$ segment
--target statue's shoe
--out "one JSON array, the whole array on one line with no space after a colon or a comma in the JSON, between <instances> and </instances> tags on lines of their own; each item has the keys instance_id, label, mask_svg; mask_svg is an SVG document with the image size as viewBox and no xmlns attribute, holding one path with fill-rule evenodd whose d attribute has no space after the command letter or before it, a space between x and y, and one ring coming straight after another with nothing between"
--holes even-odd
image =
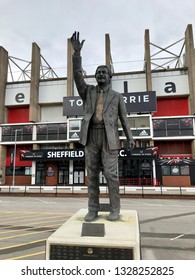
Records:
<instances>
[{"instance_id":1,"label":"statue's shoe","mask_svg":"<svg viewBox=\"0 0 195 280\"><path fill-rule=\"evenodd\" d=\"M108 215L107 220L111 221L115 221L119 219L119 213L116 213L112 212Z\"/></svg>"},{"instance_id":2,"label":"statue's shoe","mask_svg":"<svg viewBox=\"0 0 195 280\"><path fill-rule=\"evenodd\" d=\"M85 217L85 221L88 222L90 222L96 219L98 215L98 212L94 211L89 211Z\"/></svg>"}]
</instances>

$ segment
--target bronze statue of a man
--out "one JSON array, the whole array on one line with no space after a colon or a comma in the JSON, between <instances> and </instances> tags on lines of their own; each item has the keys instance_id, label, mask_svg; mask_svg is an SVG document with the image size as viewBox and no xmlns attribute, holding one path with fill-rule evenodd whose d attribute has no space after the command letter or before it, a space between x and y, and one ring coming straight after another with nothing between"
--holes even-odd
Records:
<instances>
[{"instance_id":1,"label":"bronze statue of a man","mask_svg":"<svg viewBox=\"0 0 195 280\"><path fill-rule=\"evenodd\" d=\"M84 39L81 43L79 37L79 33L75 32L71 38L72 45L74 50L73 59L73 73L78 92L83 101L84 115L82 122L80 137L80 143L85 146L85 159L87 171L88 189L88 211L84 221L91 222L98 216L98 212L100 208L99 201L99 176L101 165L103 165L103 171L106 179L109 192L110 206L111 210L107 218L108 220L113 221L118 220L120 211L119 181L118 178L118 151L120 148L118 129L118 118L119 118L126 136L129 149L133 149L135 144L134 143L127 116L126 108L122 94L119 93L111 89L110 84L112 74L109 68L105 65L98 66L95 75L97 86L87 84L84 79L83 74L80 53L84 43Z\"/></svg>"}]
</instances>

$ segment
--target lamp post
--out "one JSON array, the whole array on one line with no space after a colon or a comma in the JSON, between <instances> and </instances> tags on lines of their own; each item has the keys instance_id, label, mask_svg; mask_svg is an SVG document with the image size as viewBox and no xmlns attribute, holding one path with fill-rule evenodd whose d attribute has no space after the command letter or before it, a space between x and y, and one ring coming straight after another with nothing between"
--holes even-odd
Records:
<instances>
[{"instance_id":1,"label":"lamp post","mask_svg":"<svg viewBox=\"0 0 195 280\"><path fill-rule=\"evenodd\" d=\"M17 136L17 132L22 130L20 129L15 129L14 145L14 149L13 164L13 171L12 186L14 190L15 182L15 173L16 159L16 148Z\"/></svg>"}]
</instances>

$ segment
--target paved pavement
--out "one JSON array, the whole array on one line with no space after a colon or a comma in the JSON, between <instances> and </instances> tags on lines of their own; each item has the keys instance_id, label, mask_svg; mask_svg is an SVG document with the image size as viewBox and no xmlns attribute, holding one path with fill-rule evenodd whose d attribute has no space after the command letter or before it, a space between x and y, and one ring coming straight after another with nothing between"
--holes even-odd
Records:
<instances>
[{"instance_id":1,"label":"paved pavement","mask_svg":"<svg viewBox=\"0 0 195 280\"><path fill-rule=\"evenodd\" d=\"M24 197L2 196L0 199L0 260L12 259L25 260L45 260L45 243L48 237L70 217L80 209L87 207L87 198L44 197ZM157 259L158 260L195 260L195 204L194 200L163 199L121 199L122 209L128 209L137 210L139 216L141 236L141 245L142 259L147 260ZM102 203L108 202L106 198L101 198Z\"/></svg>"}]
</instances>

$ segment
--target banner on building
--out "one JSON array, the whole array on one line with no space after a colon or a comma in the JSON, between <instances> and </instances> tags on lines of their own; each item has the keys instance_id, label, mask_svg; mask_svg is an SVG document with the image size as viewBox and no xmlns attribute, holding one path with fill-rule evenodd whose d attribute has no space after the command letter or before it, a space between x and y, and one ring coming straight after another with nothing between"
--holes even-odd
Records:
<instances>
[{"instance_id":1,"label":"banner on building","mask_svg":"<svg viewBox=\"0 0 195 280\"><path fill-rule=\"evenodd\" d=\"M74 149L56 150L53 149L49 150L30 150L32 151L26 150L21 150L20 152L21 160L29 161L27 160L36 161L45 161L50 160L48 161L55 160L71 160L69 159L76 160L84 160L85 158L85 154L84 149ZM120 158L131 157L152 157L152 158L157 156L157 152L156 147L151 147L153 148L136 148L129 152L128 152L124 149L120 149L118 155Z\"/></svg>"}]
</instances>

